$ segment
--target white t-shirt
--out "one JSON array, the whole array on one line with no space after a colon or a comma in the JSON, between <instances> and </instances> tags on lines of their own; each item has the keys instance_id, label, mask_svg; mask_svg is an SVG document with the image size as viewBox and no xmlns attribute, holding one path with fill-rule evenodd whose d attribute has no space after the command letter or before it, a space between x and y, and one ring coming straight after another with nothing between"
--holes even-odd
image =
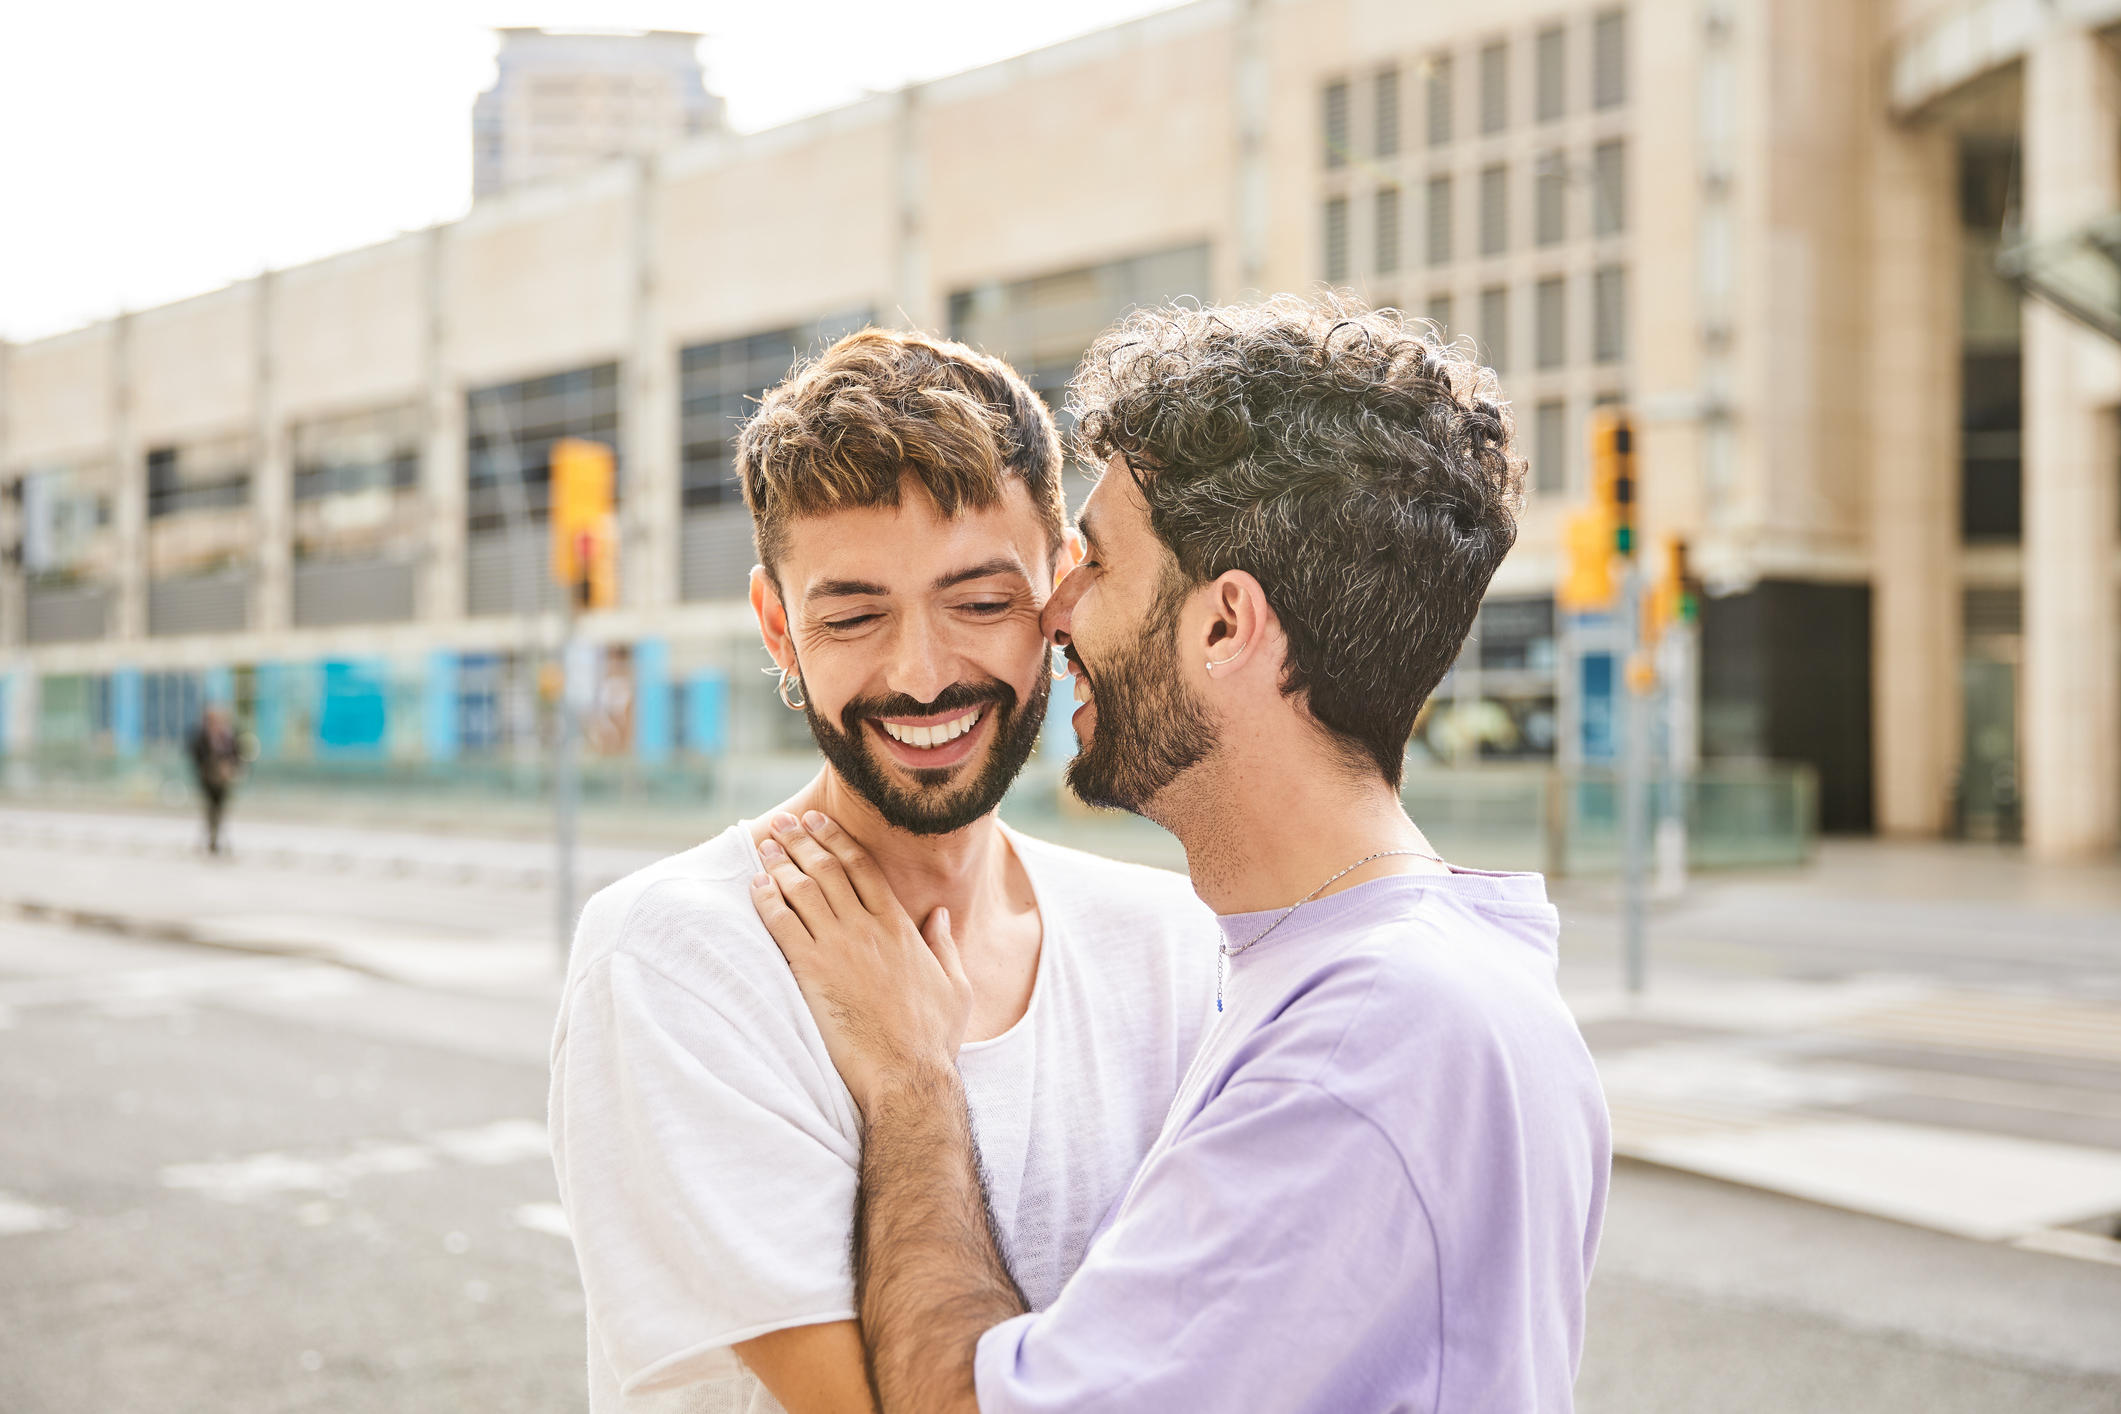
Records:
<instances>
[{"instance_id":1,"label":"white t-shirt","mask_svg":"<svg viewBox=\"0 0 2121 1414\"><path fill-rule=\"evenodd\" d=\"M752 907L748 882L761 867L746 824L607 887L588 902L577 931L553 1046L549 1123L558 1180L587 1294L590 1409L596 1414L760 1414L780 1408L729 1347L779 1329L854 1318L850 1241L859 1152L857 1112L785 963ZM1004 833L1032 883L1044 930L1028 1012L1002 1036L963 1047L958 1059L1004 1256L1034 1310L1050 1305L1156 1136L1212 1006L1218 927L1183 877Z\"/></svg>"}]
</instances>

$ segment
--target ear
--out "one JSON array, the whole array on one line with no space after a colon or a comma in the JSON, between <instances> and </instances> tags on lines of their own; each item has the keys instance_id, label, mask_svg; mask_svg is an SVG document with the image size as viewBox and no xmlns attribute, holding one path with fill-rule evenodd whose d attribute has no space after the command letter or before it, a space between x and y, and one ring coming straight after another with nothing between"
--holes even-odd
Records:
<instances>
[{"instance_id":1,"label":"ear","mask_svg":"<svg viewBox=\"0 0 2121 1414\"><path fill-rule=\"evenodd\" d=\"M1281 629L1276 615L1257 579L1245 571L1227 571L1201 588L1199 601L1206 611L1188 642L1197 661L1186 668L1216 682L1240 680L1264 668L1279 669Z\"/></svg>"},{"instance_id":2,"label":"ear","mask_svg":"<svg viewBox=\"0 0 2121 1414\"><path fill-rule=\"evenodd\" d=\"M785 612L776 583L762 566L754 565L750 573L749 597L765 647L778 666L785 671L794 667L796 659Z\"/></svg>"},{"instance_id":3,"label":"ear","mask_svg":"<svg viewBox=\"0 0 2121 1414\"><path fill-rule=\"evenodd\" d=\"M1056 566L1055 585L1069 573L1080 565L1087 556L1087 545L1079 531L1071 527L1064 531L1061 547Z\"/></svg>"}]
</instances>

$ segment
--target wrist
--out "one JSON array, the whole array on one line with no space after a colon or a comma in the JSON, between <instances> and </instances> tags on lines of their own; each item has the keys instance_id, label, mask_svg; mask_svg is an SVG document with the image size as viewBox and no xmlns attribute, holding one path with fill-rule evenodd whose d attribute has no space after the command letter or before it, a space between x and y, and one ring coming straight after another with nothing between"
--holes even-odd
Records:
<instances>
[{"instance_id":1,"label":"wrist","mask_svg":"<svg viewBox=\"0 0 2121 1414\"><path fill-rule=\"evenodd\" d=\"M908 1110L916 1112L931 1110L959 1089L960 1081L954 1062L932 1057L904 1057L874 1068L862 1077L861 1084L849 1087L863 1115L873 1123L879 1114Z\"/></svg>"}]
</instances>

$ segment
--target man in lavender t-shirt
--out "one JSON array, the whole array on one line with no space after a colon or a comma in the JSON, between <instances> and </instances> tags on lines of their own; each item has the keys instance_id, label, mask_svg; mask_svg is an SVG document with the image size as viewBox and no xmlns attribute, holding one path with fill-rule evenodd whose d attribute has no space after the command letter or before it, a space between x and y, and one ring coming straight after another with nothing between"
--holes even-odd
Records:
<instances>
[{"instance_id":1,"label":"man in lavender t-shirt","mask_svg":"<svg viewBox=\"0 0 2121 1414\"><path fill-rule=\"evenodd\" d=\"M845 832L815 813L765 843L753 900L791 965L865 1122L856 1230L857 1298L874 1394L882 1411L1027 1411L1567 1411L1609 1174L1609 1125L1592 1062L1555 988L1558 922L1537 875L1484 874L1444 866L1398 801L1402 750L1420 706L1458 654L1493 571L1512 543L1522 470L1491 375L1388 314L1286 299L1246 308L1142 311L1094 345L1075 384L1080 437L1108 465L1080 520L1086 553L1043 611L1077 678L1077 794L1158 820L1184 843L1195 889L1219 916L1226 980L1211 1027L1141 1168L1056 1301L1029 1312L992 1234L954 1058L970 995L943 912L916 927Z\"/></svg>"}]
</instances>

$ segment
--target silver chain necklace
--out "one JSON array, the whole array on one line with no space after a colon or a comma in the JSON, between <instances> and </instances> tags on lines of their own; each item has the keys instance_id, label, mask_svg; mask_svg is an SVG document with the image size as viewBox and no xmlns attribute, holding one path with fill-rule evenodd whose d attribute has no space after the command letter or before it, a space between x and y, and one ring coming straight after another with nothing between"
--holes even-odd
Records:
<instances>
[{"instance_id":1,"label":"silver chain necklace","mask_svg":"<svg viewBox=\"0 0 2121 1414\"><path fill-rule=\"evenodd\" d=\"M1339 871L1302 898L1290 905L1262 930L1247 941L1234 947L1226 942L1219 945L1218 980L1216 1003L1218 1013L1223 1012L1224 963L1255 946L1275 930L1299 909L1316 898L1342 878L1367 864L1386 857L1417 857L1445 864L1440 857L1421 851L1401 849L1381 851L1365 856Z\"/></svg>"}]
</instances>

